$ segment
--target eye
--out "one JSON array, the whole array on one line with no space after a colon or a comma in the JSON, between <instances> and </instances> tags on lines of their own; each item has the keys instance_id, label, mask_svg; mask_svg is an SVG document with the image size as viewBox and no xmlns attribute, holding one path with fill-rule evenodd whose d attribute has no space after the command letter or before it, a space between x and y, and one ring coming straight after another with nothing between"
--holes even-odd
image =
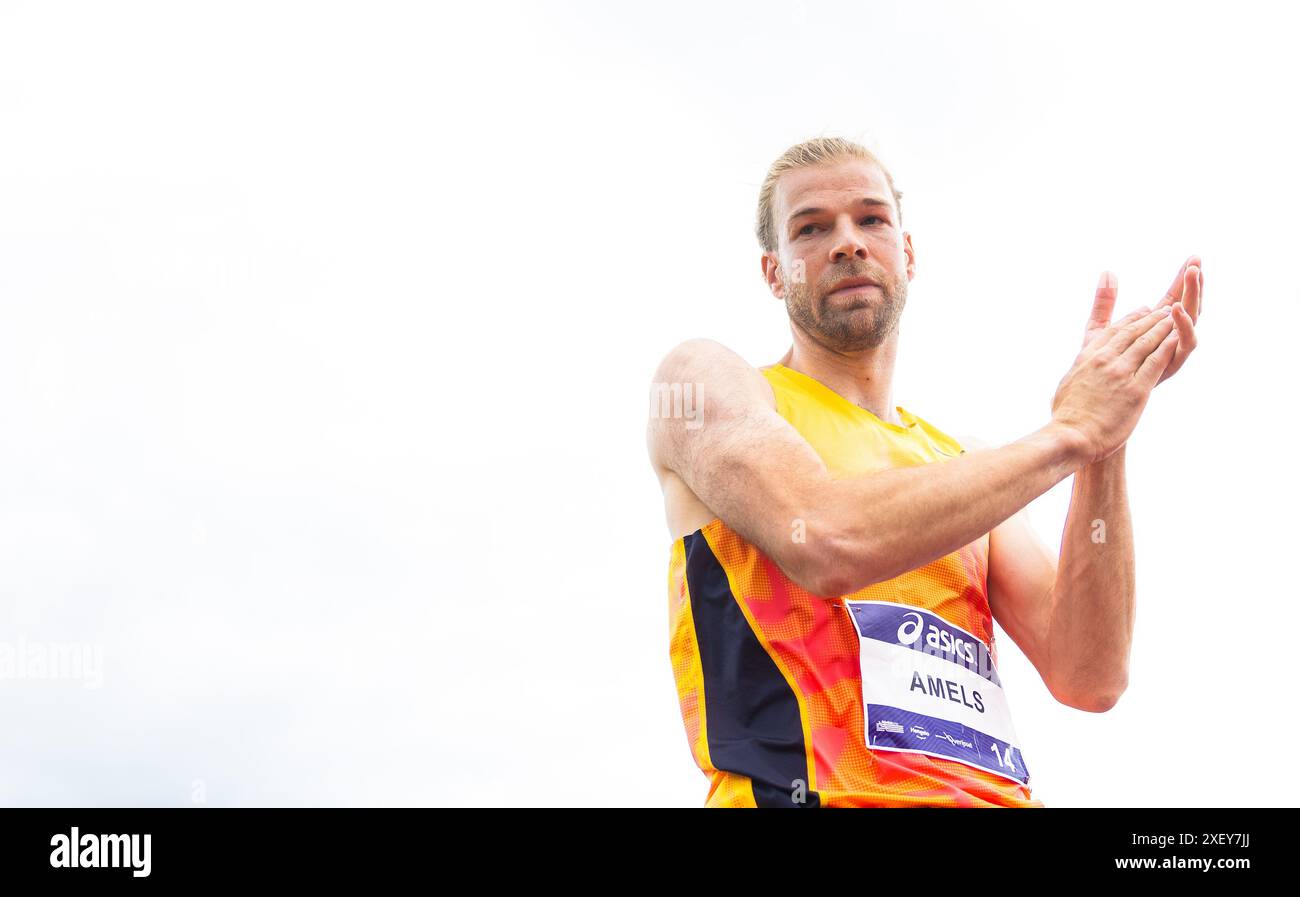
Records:
<instances>
[{"instance_id":1,"label":"eye","mask_svg":"<svg viewBox=\"0 0 1300 897\"><path fill-rule=\"evenodd\" d=\"M817 226L812 224L807 224L802 227L798 232L799 236L805 235L810 232L810 229Z\"/></svg>"},{"instance_id":2,"label":"eye","mask_svg":"<svg viewBox=\"0 0 1300 897\"><path fill-rule=\"evenodd\" d=\"M868 222L873 221L884 223L884 219L877 216L869 216L864 218L862 223L865 224Z\"/></svg>"}]
</instances>

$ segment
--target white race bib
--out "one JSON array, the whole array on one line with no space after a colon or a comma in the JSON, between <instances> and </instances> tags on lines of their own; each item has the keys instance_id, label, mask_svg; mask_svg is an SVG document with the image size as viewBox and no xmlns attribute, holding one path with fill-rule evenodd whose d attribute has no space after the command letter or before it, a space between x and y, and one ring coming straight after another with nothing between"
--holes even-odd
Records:
<instances>
[{"instance_id":1,"label":"white race bib","mask_svg":"<svg viewBox=\"0 0 1300 897\"><path fill-rule=\"evenodd\" d=\"M860 657L866 742L871 749L915 752L959 761L1027 785L1030 777L1013 728L1009 708L988 646L980 639L931 612L909 605L889 601L845 601L860 638Z\"/></svg>"}]
</instances>

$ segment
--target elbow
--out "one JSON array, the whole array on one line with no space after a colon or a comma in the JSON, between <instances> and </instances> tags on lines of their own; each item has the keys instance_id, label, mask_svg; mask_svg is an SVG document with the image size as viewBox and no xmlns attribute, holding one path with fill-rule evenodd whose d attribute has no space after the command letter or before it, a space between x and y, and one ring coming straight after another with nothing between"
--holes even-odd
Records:
<instances>
[{"instance_id":1,"label":"elbow","mask_svg":"<svg viewBox=\"0 0 1300 897\"><path fill-rule=\"evenodd\" d=\"M836 597L846 593L841 591L845 580L835 566L818 558L801 558L791 563L779 565L788 578L798 586L813 595L824 597Z\"/></svg>"},{"instance_id":2,"label":"elbow","mask_svg":"<svg viewBox=\"0 0 1300 897\"><path fill-rule=\"evenodd\" d=\"M1052 692L1057 700L1065 705L1081 711L1093 713L1104 713L1114 708L1127 687L1127 683L1123 682L1107 688L1094 688L1076 692Z\"/></svg>"},{"instance_id":3,"label":"elbow","mask_svg":"<svg viewBox=\"0 0 1300 897\"><path fill-rule=\"evenodd\" d=\"M800 549L802 563L797 575L790 577L801 587L813 594L824 597L838 597L856 592L885 578L876 575L876 568L870 559L870 554L855 540L823 533L817 540L810 538L806 544L795 546Z\"/></svg>"},{"instance_id":4,"label":"elbow","mask_svg":"<svg viewBox=\"0 0 1300 897\"><path fill-rule=\"evenodd\" d=\"M1119 699L1119 693L1105 693L1094 696L1090 700L1072 705L1077 709L1087 712L1094 713L1104 713L1110 710L1115 706Z\"/></svg>"},{"instance_id":5,"label":"elbow","mask_svg":"<svg viewBox=\"0 0 1300 897\"><path fill-rule=\"evenodd\" d=\"M813 578L803 587L812 594L823 597L831 598L849 594L854 591L849 585L849 580L839 570L828 570Z\"/></svg>"}]
</instances>

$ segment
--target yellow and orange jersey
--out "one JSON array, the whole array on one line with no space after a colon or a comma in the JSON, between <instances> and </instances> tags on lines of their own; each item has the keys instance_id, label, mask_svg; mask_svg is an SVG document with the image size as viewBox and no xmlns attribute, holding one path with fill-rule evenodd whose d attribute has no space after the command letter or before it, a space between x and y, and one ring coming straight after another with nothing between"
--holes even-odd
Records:
<instances>
[{"instance_id":1,"label":"yellow and orange jersey","mask_svg":"<svg viewBox=\"0 0 1300 897\"><path fill-rule=\"evenodd\" d=\"M838 598L817 597L795 584L764 554L717 519L672 544L669 571L670 652L684 724L694 759L710 781L707 807L842 807L853 806L1042 807L1031 795L1025 772L1022 782L958 760L923 752L869 747L864 730L864 697L859 635L844 600L901 603L979 639L996 667L993 622L987 598L988 536L913 571ZM836 479L891 467L940 462L964 451L955 440L899 406L903 427L888 423L805 375L779 364L761 370L776 395L777 410L815 449Z\"/></svg>"}]
</instances>

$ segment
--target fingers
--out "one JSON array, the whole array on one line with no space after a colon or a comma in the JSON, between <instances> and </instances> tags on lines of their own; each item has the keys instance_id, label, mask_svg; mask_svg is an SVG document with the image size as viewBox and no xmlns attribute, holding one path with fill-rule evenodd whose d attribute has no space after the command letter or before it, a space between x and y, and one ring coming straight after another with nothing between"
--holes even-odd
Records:
<instances>
[{"instance_id":1,"label":"fingers","mask_svg":"<svg viewBox=\"0 0 1300 897\"><path fill-rule=\"evenodd\" d=\"M1200 256L1194 253L1184 262L1170 287L1160 301L1157 307L1173 304L1182 300L1184 294L1186 275L1189 266L1196 266L1199 270L1200 262Z\"/></svg>"},{"instance_id":2,"label":"fingers","mask_svg":"<svg viewBox=\"0 0 1300 897\"><path fill-rule=\"evenodd\" d=\"M1173 306L1171 316L1173 320L1178 338L1178 343L1174 357L1160 377L1157 384L1166 380L1179 370L1197 344L1197 338L1193 320L1179 302Z\"/></svg>"},{"instance_id":3,"label":"fingers","mask_svg":"<svg viewBox=\"0 0 1300 897\"><path fill-rule=\"evenodd\" d=\"M1151 313L1153 310L1146 306L1142 306L1127 315L1114 324L1115 327L1123 327Z\"/></svg>"},{"instance_id":4,"label":"fingers","mask_svg":"<svg viewBox=\"0 0 1300 897\"><path fill-rule=\"evenodd\" d=\"M1153 389L1172 359L1178 344L1178 330L1171 329L1155 350L1149 354L1135 373L1135 378L1144 389Z\"/></svg>"},{"instance_id":5,"label":"fingers","mask_svg":"<svg viewBox=\"0 0 1300 897\"><path fill-rule=\"evenodd\" d=\"M1173 314L1164 314L1158 316L1156 323L1139 336L1122 355L1127 365L1136 371L1147 357L1159 348L1170 333L1177 334Z\"/></svg>"},{"instance_id":6,"label":"fingers","mask_svg":"<svg viewBox=\"0 0 1300 897\"><path fill-rule=\"evenodd\" d=\"M1147 331L1169 316L1170 312L1170 306L1159 306L1154 310L1124 326L1115 329L1106 346L1117 354L1124 354L1132 344Z\"/></svg>"},{"instance_id":7,"label":"fingers","mask_svg":"<svg viewBox=\"0 0 1300 897\"><path fill-rule=\"evenodd\" d=\"M1118 291L1118 283L1116 275L1109 271L1102 271L1096 290L1093 308L1085 332L1089 333L1096 329L1109 326Z\"/></svg>"},{"instance_id":8,"label":"fingers","mask_svg":"<svg viewBox=\"0 0 1300 897\"><path fill-rule=\"evenodd\" d=\"M1116 322L1108 329L1104 327L1093 331L1085 341L1085 347L1102 339L1104 335L1112 333L1114 329L1123 327L1134 322L1150 313L1152 310L1148 307L1142 306L1127 315Z\"/></svg>"},{"instance_id":9,"label":"fingers","mask_svg":"<svg viewBox=\"0 0 1300 897\"><path fill-rule=\"evenodd\" d=\"M1198 319L1200 310L1201 302L1202 281L1199 266L1191 264L1186 271L1181 304L1193 323Z\"/></svg>"},{"instance_id":10,"label":"fingers","mask_svg":"<svg viewBox=\"0 0 1300 897\"><path fill-rule=\"evenodd\" d=\"M1197 340L1195 329L1195 318L1179 303L1174 306L1171 314L1179 333L1179 354L1185 354L1195 348Z\"/></svg>"}]
</instances>

